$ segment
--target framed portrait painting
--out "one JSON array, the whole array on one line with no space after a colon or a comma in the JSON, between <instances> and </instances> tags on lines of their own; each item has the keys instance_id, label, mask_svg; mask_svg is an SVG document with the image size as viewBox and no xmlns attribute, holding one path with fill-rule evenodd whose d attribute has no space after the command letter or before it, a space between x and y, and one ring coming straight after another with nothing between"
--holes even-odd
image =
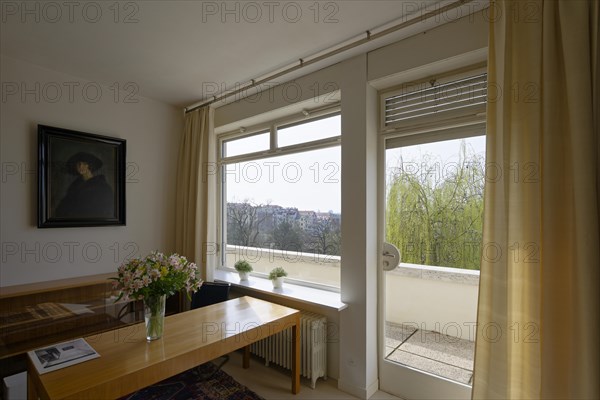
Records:
<instances>
[{"instance_id":1,"label":"framed portrait painting","mask_svg":"<svg viewBox=\"0 0 600 400\"><path fill-rule=\"evenodd\" d=\"M126 158L126 140L42 125L38 125L38 228L125 225L125 180Z\"/></svg>"}]
</instances>

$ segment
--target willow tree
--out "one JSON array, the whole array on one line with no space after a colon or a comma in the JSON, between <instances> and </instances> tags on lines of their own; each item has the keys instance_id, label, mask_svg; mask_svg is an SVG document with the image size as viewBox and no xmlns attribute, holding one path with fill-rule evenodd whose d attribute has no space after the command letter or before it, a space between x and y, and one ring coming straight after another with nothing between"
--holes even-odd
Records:
<instances>
[{"instance_id":1,"label":"willow tree","mask_svg":"<svg viewBox=\"0 0 600 400\"><path fill-rule=\"evenodd\" d=\"M460 147L458 161L450 163L429 154L422 156L419 163L399 161L388 181L386 224L386 240L394 244L401 250L401 262L439 266L472 269L479 269L481 247L484 175L484 160L482 156L468 150L464 140Z\"/></svg>"}]
</instances>

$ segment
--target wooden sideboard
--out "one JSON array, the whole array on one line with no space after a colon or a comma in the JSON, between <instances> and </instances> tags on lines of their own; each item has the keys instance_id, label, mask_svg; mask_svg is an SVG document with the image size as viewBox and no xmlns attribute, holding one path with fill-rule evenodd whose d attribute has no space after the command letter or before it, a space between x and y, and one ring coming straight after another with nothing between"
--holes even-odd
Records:
<instances>
[{"instance_id":1,"label":"wooden sideboard","mask_svg":"<svg viewBox=\"0 0 600 400\"><path fill-rule=\"evenodd\" d=\"M0 287L0 378L25 369L25 352L49 344L106 331L119 327L143 321L143 308L140 302L115 302L116 294L112 288L112 282L108 279L116 273L108 273L53 281L5 287ZM179 299L174 295L167 303L167 314L179 312Z\"/></svg>"}]
</instances>

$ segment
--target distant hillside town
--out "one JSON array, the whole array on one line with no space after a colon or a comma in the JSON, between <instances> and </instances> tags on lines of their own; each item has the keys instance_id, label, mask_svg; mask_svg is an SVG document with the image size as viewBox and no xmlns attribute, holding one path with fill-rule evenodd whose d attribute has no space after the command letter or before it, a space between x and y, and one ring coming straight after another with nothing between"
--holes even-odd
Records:
<instances>
[{"instance_id":1,"label":"distant hillside town","mask_svg":"<svg viewBox=\"0 0 600 400\"><path fill-rule=\"evenodd\" d=\"M295 208L269 204L265 205L256 205L249 202L241 203L227 203L227 243L234 245L285 250L308 253L335 255L340 255L341 221L341 214L332 212L323 212L308 210L299 210Z\"/></svg>"}]
</instances>

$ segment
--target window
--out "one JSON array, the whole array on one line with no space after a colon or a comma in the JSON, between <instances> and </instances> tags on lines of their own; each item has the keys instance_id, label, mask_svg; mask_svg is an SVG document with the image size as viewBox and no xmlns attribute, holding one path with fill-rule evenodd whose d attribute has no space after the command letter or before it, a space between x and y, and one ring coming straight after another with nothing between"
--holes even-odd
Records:
<instances>
[{"instance_id":1,"label":"window","mask_svg":"<svg viewBox=\"0 0 600 400\"><path fill-rule=\"evenodd\" d=\"M481 253L483 205L483 192L485 177L485 123L484 118L487 89L486 73L477 72L463 73L459 76L445 77L408 85L381 95L381 129L385 138L386 186L386 218L385 223L386 241L396 245L401 253L401 262L410 264L467 269L479 269Z\"/></svg>"},{"instance_id":2,"label":"window","mask_svg":"<svg viewBox=\"0 0 600 400\"><path fill-rule=\"evenodd\" d=\"M261 132L263 133L258 133L251 136L241 138L233 140L223 141L223 156L230 157L261 151L269 150L269 132Z\"/></svg>"},{"instance_id":3,"label":"window","mask_svg":"<svg viewBox=\"0 0 600 400\"><path fill-rule=\"evenodd\" d=\"M251 263L257 275L266 276L273 267L282 266L288 273L288 279L305 284L333 289L339 288L340 276L341 209L341 115L329 112L322 115L313 115L300 121L291 119L270 124L267 128L248 129L249 133L231 133L220 136L221 210L221 263L223 268L232 268L237 259L245 259Z\"/></svg>"},{"instance_id":4,"label":"window","mask_svg":"<svg viewBox=\"0 0 600 400\"><path fill-rule=\"evenodd\" d=\"M339 115L336 120L328 119L321 119L310 122L306 122L302 123L279 127L277 131L278 145L282 147L288 146L305 142L336 137L341 136L341 125L339 122Z\"/></svg>"}]
</instances>

